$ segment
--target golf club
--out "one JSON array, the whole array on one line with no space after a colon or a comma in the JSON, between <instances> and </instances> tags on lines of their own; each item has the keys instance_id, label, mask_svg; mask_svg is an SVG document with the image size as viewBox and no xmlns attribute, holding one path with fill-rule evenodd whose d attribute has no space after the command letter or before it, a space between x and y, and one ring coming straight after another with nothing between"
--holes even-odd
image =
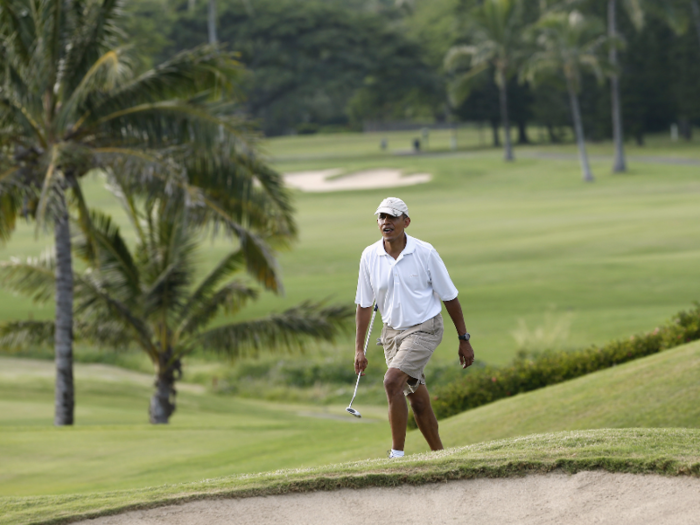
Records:
<instances>
[{"instance_id":1,"label":"golf club","mask_svg":"<svg viewBox=\"0 0 700 525\"><path fill-rule=\"evenodd\" d=\"M352 408L352 404L356 396L358 387L362 372L359 372L356 383L353 396L349 405L346 409L346 411L357 418L361 418L360 412ZM378 305L376 303L374 306L370 324L367 333L363 352L365 356L367 351L367 350L376 313L378 309Z\"/></svg>"}]
</instances>

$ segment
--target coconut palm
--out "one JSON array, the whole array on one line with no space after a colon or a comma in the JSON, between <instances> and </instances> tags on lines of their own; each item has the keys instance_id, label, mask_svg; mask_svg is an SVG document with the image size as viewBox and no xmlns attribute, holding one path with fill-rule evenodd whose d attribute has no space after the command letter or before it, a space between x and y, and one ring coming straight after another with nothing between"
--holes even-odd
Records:
<instances>
[{"instance_id":1,"label":"coconut palm","mask_svg":"<svg viewBox=\"0 0 700 525\"><path fill-rule=\"evenodd\" d=\"M445 56L445 68L457 74L451 88L451 97L457 105L467 97L474 83L483 72L493 69L500 96L500 112L505 135L504 146L504 159L511 162L514 158L510 136L510 126L508 112L507 79L517 71L518 62L522 49L520 19L520 0L485 0L482 4L473 10L471 20L470 33L471 45L463 45L452 47Z\"/></svg>"},{"instance_id":2,"label":"coconut palm","mask_svg":"<svg viewBox=\"0 0 700 525\"><path fill-rule=\"evenodd\" d=\"M578 10L569 13L553 12L545 15L533 26L531 35L537 46L536 50L524 65L521 71L521 79L534 83L563 76L569 97L575 133L579 151L583 180L589 182L594 180L588 161L585 144L584 134L578 98L581 82L582 70L587 69L593 72L601 83L603 81L605 72L609 70L601 54L608 40L603 33L603 25L595 18L585 18Z\"/></svg>"},{"instance_id":3,"label":"coconut palm","mask_svg":"<svg viewBox=\"0 0 700 525\"><path fill-rule=\"evenodd\" d=\"M619 75L617 71L617 46L611 46L609 53L609 60L613 70L610 76L611 84L611 96L614 150L615 150L613 168L613 172L618 173L627 171L624 150L624 141L620 100L619 79ZM624 5L636 28L641 29L644 22L644 14L640 0L625 0ZM617 0L608 0L608 35L611 40L617 40L618 36L617 27Z\"/></svg>"},{"instance_id":4,"label":"coconut palm","mask_svg":"<svg viewBox=\"0 0 700 525\"><path fill-rule=\"evenodd\" d=\"M212 221L241 241L249 267L257 267L270 289L279 287L266 238L293 236L294 228L288 197L278 176L258 160L248 129L234 114L235 106L221 101L224 93L230 98L241 69L231 56L207 46L184 52L140 76L134 73L127 51L121 47L122 35L119 28L122 0L0 0L0 204L0 240L7 240L19 216L35 218L39 231L52 224L55 242L56 302L55 345L57 371L55 425L73 424L74 394L72 371L73 291L69 211L74 208L85 231L90 231L88 207L81 189L80 179L93 169L138 174L141 182L133 188L153 192L180 192L200 205L193 219L199 224Z\"/></svg>"},{"instance_id":5,"label":"coconut palm","mask_svg":"<svg viewBox=\"0 0 700 525\"><path fill-rule=\"evenodd\" d=\"M177 198L150 198L141 206L120 185L115 188L135 229L137 245L131 250L112 220L100 212L92 212L93 240L83 235L73 251L88 264L88 270L75 275L75 331L77 339L113 348L135 345L148 355L155 369L155 391L150 402L149 414L151 423L167 423L175 408L175 382L182 375L182 359L196 349L235 357L265 349L279 349L299 347L308 339L332 340L354 312L348 307L303 303L282 313L256 320L231 322L231 318L258 294L249 279L236 278L246 267L246 253L239 247L226 254L207 275L197 282L197 259L203 239L200 229L192 226L192 207ZM56 259L50 254L39 259L15 260L0 265L0 276L13 291L29 295L38 301L47 301L54 288ZM16 347L46 343L56 328L52 321L25 321L0 324L0 344ZM258 273L252 273L254 280L260 280Z\"/></svg>"}]
</instances>

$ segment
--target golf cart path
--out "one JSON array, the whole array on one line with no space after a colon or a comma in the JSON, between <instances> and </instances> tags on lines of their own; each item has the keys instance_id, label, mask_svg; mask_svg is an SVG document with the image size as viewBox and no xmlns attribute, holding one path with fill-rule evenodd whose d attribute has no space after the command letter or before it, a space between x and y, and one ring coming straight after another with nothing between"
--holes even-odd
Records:
<instances>
[{"instance_id":1,"label":"golf cart path","mask_svg":"<svg viewBox=\"0 0 700 525\"><path fill-rule=\"evenodd\" d=\"M330 492L317 492L237 499L219 499L199 501L83 521L80 525L297 525L379 525L432 524L525 525L580 525L592 523L618 525L700 525L700 479L691 477L666 477L655 475L614 474L596 471L571 475L560 473L501 479L476 479L418 486L403 486L391 488L346 489Z\"/></svg>"}]
</instances>

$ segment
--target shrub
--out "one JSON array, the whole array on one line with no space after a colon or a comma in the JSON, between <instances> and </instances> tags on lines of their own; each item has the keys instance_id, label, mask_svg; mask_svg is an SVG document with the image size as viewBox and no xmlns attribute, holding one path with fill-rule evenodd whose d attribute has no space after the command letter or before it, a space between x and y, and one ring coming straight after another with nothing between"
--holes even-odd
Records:
<instances>
[{"instance_id":1,"label":"shrub","mask_svg":"<svg viewBox=\"0 0 700 525\"><path fill-rule=\"evenodd\" d=\"M469 374L434 391L433 407L438 418L443 418L510 396L530 391L565 381L700 339L700 303L696 303L696 308L678 313L669 323L646 334L633 336L625 340L616 340L600 347L596 346L576 351L551 351L540 353L520 352L509 366L502 367L487 366L471 370Z\"/></svg>"}]
</instances>

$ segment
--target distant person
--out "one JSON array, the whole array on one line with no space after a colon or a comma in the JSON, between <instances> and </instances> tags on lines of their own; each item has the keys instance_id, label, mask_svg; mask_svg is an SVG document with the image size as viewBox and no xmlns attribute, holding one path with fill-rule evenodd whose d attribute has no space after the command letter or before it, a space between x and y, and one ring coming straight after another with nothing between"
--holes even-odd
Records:
<instances>
[{"instance_id":1,"label":"distant person","mask_svg":"<svg viewBox=\"0 0 700 525\"><path fill-rule=\"evenodd\" d=\"M388 142L386 138L383 138L380 143L380 147L382 151L386 151L388 144Z\"/></svg>"},{"instance_id":2,"label":"distant person","mask_svg":"<svg viewBox=\"0 0 700 525\"><path fill-rule=\"evenodd\" d=\"M413 149L414 153L419 153L421 148L421 144L420 139L416 138L413 141Z\"/></svg>"},{"instance_id":3,"label":"distant person","mask_svg":"<svg viewBox=\"0 0 700 525\"><path fill-rule=\"evenodd\" d=\"M406 397L411 404L418 427L432 450L443 449L423 370L443 337L443 325L440 300L444 303L457 331L458 339L458 355L463 369L473 364L474 356L456 289L443 262L435 249L429 244L407 235L404 231L411 223L407 206L400 198L388 197L381 202L375 213L382 238L364 250L361 257L356 297L356 322L355 369L356 375L365 371L368 365L363 349L373 305L376 301L383 323L380 341L383 347L388 369L383 380L388 402L392 441L391 457L403 457L408 417Z\"/></svg>"}]
</instances>

